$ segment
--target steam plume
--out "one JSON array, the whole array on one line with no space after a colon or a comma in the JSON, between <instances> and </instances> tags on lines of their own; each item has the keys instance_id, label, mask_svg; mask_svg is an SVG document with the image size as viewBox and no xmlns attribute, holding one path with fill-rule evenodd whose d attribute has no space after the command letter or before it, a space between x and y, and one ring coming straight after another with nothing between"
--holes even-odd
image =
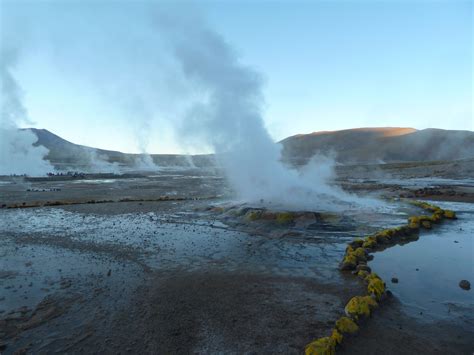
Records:
<instances>
[{"instance_id":1,"label":"steam plume","mask_svg":"<svg viewBox=\"0 0 474 355\"><path fill-rule=\"evenodd\" d=\"M22 91L13 74L12 71L17 62L18 52L15 50L2 47L0 51L1 56L0 63L1 93L0 128L0 175L15 174L43 175L50 171L54 170L50 163L44 159L49 152L44 146L34 146L38 139L32 131L18 129L18 124L22 122L29 122L27 111L22 102Z\"/></svg>"},{"instance_id":2,"label":"steam plume","mask_svg":"<svg viewBox=\"0 0 474 355\"><path fill-rule=\"evenodd\" d=\"M201 99L193 103L185 115L184 123L181 130L183 134L198 136L205 142L210 143L216 152L230 182L241 198L247 201L256 201L260 200L283 205L288 208L308 208L339 209L341 204L366 202L329 185L328 180L331 175L331 169L327 161L323 163L314 160L300 173L284 166L280 160L280 146L274 143L266 129L262 117L262 79L257 72L243 65L236 54L223 38L200 21L172 17L168 14L159 18L159 28L167 36L176 59L179 63L186 78L201 94Z\"/></svg>"}]
</instances>

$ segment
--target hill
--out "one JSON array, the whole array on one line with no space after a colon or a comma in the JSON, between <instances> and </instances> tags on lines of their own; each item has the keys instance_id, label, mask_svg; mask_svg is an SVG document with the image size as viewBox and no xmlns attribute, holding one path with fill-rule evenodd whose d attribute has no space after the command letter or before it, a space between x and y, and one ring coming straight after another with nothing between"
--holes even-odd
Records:
<instances>
[{"instance_id":1,"label":"hill","mask_svg":"<svg viewBox=\"0 0 474 355\"><path fill-rule=\"evenodd\" d=\"M58 167L63 166L86 166L90 164L92 160L99 160L111 163L117 163L122 166L133 166L145 156L142 154L133 154L110 150L98 149L72 143L60 137L45 129L27 128L36 134L38 140L35 144L36 146L41 145L47 148L49 152L46 158L54 165ZM152 161L159 166L192 166L203 167L213 165L212 155L195 155L191 156L174 154L151 154Z\"/></svg>"},{"instance_id":2,"label":"hill","mask_svg":"<svg viewBox=\"0 0 474 355\"><path fill-rule=\"evenodd\" d=\"M474 157L474 131L431 129L418 130L411 128L385 127L383 128L362 128L334 131L326 131L307 134L301 134L289 137L280 142L283 146L282 155L284 160L295 165L303 164L314 155L318 153L333 155L338 162L345 163L371 163L446 160L454 160L470 158Z\"/></svg>"},{"instance_id":3,"label":"hill","mask_svg":"<svg viewBox=\"0 0 474 355\"><path fill-rule=\"evenodd\" d=\"M431 129L418 130L411 128L361 128L336 131L326 131L295 135L278 142L283 146L281 159L293 165L303 165L314 155L320 153L333 156L338 162L346 164L358 164L411 162L445 160L456 160L470 158L474 158L474 132L470 131ZM139 154L132 154L109 150L98 149L72 143L44 129L28 128L37 135L38 140L34 145L41 145L50 150L47 159L57 166L78 166L90 164L91 159L99 159L111 163L117 163L122 166L134 166L143 156ZM154 163L160 166L193 166L200 167L213 166L213 155L197 155L189 156L174 154L151 154Z\"/></svg>"}]
</instances>

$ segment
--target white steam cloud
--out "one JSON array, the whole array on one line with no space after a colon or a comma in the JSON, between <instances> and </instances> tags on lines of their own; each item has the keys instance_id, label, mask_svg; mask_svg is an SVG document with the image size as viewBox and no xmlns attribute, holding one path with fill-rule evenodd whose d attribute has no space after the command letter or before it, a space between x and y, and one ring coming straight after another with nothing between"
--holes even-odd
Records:
<instances>
[{"instance_id":1,"label":"white steam cloud","mask_svg":"<svg viewBox=\"0 0 474 355\"><path fill-rule=\"evenodd\" d=\"M12 71L17 62L18 52L15 50L2 47L0 50L0 74L1 86L0 95L0 175L18 174L37 175L43 175L55 169L49 162L44 159L49 152L44 146L34 146L38 139L34 133L28 130L18 130L18 124L24 122L29 122L27 111L22 102L22 90L15 78Z\"/></svg>"},{"instance_id":2,"label":"white steam cloud","mask_svg":"<svg viewBox=\"0 0 474 355\"><path fill-rule=\"evenodd\" d=\"M202 148L211 147L231 184L241 199L251 202L263 201L289 208L336 209L353 204L367 205L368 201L348 194L330 184L333 172L331 160L314 159L301 171L290 169L281 162L281 147L274 142L265 128L263 117L262 77L255 70L242 64L232 47L217 33L206 25L200 18L182 16L191 13L190 9L165 9L160 5L152 30L145 26L135 33L134 26L120 35L101 23L115 20L114 14L106 12L99 16L91 16L91 26L97 26L98 34L103 40L96 44L92 57L74 56L75 52L68 53L68 45L57 46L65 51L64 56L58 56L62 63L75 63L74 58L79 57L86 65L81 66L80 78L89 79L93 87L113 87L118 96L112 103L125 102L126 109L134 114L129 116L133 124L141 153L147 153L148 145L152 124L155 119L162 120L175 127L180 144L186 146L191 141L199 142ZM17 122L20 117L26 116L19 96L11 87L8 91L8 112L14 112L14 121L8 117L7 122ZM28 154L35 153L35 162L43 164L37 168L45 169L45 151L31 146L31 140L24 144L28 149ZM146 156L136 164L142 167L154 168L154 164L150 156ZM2 77L13 78L10 71L12 63L2 63ZM9 160L14 152L7 153L3 147L2 152ZM84 46L90 54L88 37ZM77 26L83 26L83 19L81 15ZM168 50L161 49L163 42L167 44ZM93 156L91 160L100 161L100 157ZM144 24L141 18L137 23Z\"/></svg>"},{"instance_id":3,"label":"white steam cloud","mask_svg":"<svg viewBox=\"0 0 474 355\"><path fill-rule=\"evenodd\" d=\"M191 106L185 115L181 129L181 134L199 136L203 141L212 145L230 182L241 198L247 201L263 201L291 208L302 208L339 209L344 205L353 203L367 205L368 201L346 193L339 189L328 184L332 171L331 165L326 162L313 160L300 172L287 168L280 160L281 147L272 140L265 127L262 117L263 96L262 91L262 80L258 73L240 62L238 56L219 34L209 28L199 20L178 18L168 14L158 17L158 27L161 33L168 37L170 46L185 76L200 94L200 99Z\"/></svg>"}]
</instances>

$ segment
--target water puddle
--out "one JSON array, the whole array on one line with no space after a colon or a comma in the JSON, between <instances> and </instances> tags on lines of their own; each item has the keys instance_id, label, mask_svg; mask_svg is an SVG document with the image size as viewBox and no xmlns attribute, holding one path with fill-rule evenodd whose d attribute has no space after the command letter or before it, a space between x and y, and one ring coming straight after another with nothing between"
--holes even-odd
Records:
<instances>
[{"instance_id":1,"label":"water puddle","mask_svg":"<svg viewBox=\"0 0 474 355\"><path fill-rule=\"evenodd\" d=\"M443 318L448 317L458 310L465 314L471 314L474 320L474 290L467 291L460 288L458 283L464 279L474 283L474 205L466 203L436 202L441 208L457 210L458 220L454 221L447 221L430 231L422 231L419 240L402 246L398 245L376 254L370 265L386 282L389 289L397 296L407 309L412 309L413 313L423 317ZM393 276L399 279L398 283L391 283Z\"/></svg>"}]
</instances>

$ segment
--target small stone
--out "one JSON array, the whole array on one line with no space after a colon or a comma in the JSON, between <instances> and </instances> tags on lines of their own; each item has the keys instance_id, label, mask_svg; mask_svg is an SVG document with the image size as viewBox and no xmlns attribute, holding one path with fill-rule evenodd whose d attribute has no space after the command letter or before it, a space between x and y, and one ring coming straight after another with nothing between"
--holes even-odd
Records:
<instances>
[{"instance_id":1,"label":"small stone","mask_svg":"<svg viewBox=\"0 0 474 355\"><path fill-rule=\"evenodd\" d=\"M394 283L398 283L399 282L398 278L394 277L392 277L391 282Z\"/></svg>"},{"instance_id":2,"label":"small stone","mask_svg":"<svg viewBox=\"0 0 474 355\"><path fill-rule=\"evenodd\" d=\"M469 281L465 280L461 280L459 283L459 287L465 290L470 290L471 286Z\"/></svg>"},{"instance_id":3,"label":"small stone","mask_svg":"<svg viewBox=\"0 0 474 355\"><path fill-rule=\"evenodd\" d=\"M107 276L111 276L111 269L109 269L107 273Z\"/></svg>"}]
</instances>

